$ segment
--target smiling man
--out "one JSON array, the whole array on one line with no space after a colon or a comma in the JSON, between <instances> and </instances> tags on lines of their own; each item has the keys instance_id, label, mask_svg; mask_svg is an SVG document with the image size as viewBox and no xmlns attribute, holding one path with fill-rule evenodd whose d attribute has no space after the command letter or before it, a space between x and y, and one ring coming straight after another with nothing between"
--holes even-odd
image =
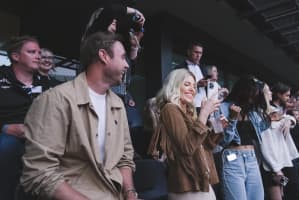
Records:
<instances>
[{"instance_id":1,"label":"smiling man","mask_svg":"<svg viewBox=\"0 0 299 200\"><path fill-rule=\"evenodd\" d=\"M58 86L37 98L30 109L25 121L25 135L28 141L26 145L26 152L23 158L25 164L21 181L26 190L42 199L71 200L94 200L103 199L116 200L120 199L133 200L138 199L133 185L132 174L135 166L133 160L133 148L131 143L127 119L124 106L121 99L108 88L120 83L123 75L128 68L125 50L120 40L115 34L98 32L88 37L81 45L81 62L85 70L74 80Z\"/></svg>"},{"instance_id":2,"label":"smiling man","mask_svg":"<svg viewBox=\"0 0 299 200\"><path fill-rule=\"evenodd\" d=\"M28 36L14 37L6 44L7 54L11 63L12 63L10 67L0 66L0 125L1 129L0 134L0 199L10 200L14 199L15 190L20 178L22 166L21 157L24 151L24 118L34 98L38 96L44 90L48 89L48 84L46 79L36 73L39 66L40 56L40 49L38 41L34 37Z\"/></svg>"}]
</instances>

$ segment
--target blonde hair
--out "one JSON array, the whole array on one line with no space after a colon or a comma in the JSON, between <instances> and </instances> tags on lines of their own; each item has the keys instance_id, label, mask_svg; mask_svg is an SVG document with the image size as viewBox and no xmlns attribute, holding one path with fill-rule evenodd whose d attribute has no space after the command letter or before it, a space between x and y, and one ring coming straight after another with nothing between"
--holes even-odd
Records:
<instances>
[{"instance_id":1,"label":"blonde hair","mask_svg":"<svg viewBox=\"0 0 299 200\"><path fill-rule=\"evenodd\" d=\"M158 92L156 96L157 104L160 110L167 103L172 103L178 105L180 108L180 88L184 81L188 76L191 76L196 80L195 76L190 72L186 69L176 69L178 70L174 70L170 73L168 75L163 83L163 85L159 92ZM188 104L187 107L187 112L194 116L196 116L196 110L194 104Z\"/></svg>"},{"instance_id":2,"label":"blonde hair","mask_svg":"<svg viewBox=\"0 0 299 200\"><path fill-rule=\"evenodd\" d=\"M265 83L263 88L263 92L266 104L266 113L269 114L272 112L272 107L270 103L270 100L267 94L266 95L267 92L266 90L267 86L269 91L270 89L270 87Z\"/></svg>"}]
</instances>

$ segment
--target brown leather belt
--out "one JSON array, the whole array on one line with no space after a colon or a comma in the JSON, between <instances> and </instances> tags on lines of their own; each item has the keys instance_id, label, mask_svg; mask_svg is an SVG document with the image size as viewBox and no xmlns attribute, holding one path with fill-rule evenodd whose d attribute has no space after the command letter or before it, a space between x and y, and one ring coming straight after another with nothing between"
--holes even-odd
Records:
<instances>
[{"instance_id":1,"label":"brown leather belt","mask_svg":"<svg viewBox=\"0 0 299 200\"><path fill-rule=\"evenodd\" d=\"M253 150L254 148L254 146L252 145L237 145L235 146L228 146L227 149L231 149L242 150Z\"/></svg>"}]
</instances>

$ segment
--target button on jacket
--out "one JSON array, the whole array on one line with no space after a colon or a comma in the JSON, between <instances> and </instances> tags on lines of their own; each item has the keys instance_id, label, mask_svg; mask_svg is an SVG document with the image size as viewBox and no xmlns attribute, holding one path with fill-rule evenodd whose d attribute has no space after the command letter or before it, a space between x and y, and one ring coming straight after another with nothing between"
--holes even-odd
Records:
<instances>
[{"instance_id":1,"label":"button on jacket","mask_svg":"<svg viewBox=\"0 0 299 200\"><path fill-rule=\"evenodd\" d=\"M23 174L21 178L21 182L27 192L29 191L43 199L51 198L55 190L61 183L66 182L74 188L92 200L105 199L122 199L122 176L119 169L121 167L131 167L134 171L133 152L125 110L122 102L119 97L109 90L106 96L106 126L105 159L102 164L100 157L100 150L97 139L98 123L102 116L97 116L89 97L86 77L85 73L82 73L72 81L68 82L51 89L38 97L32 105L25 120L26 152L23 157L24 165Z\"/></svg>"}]
</instances>

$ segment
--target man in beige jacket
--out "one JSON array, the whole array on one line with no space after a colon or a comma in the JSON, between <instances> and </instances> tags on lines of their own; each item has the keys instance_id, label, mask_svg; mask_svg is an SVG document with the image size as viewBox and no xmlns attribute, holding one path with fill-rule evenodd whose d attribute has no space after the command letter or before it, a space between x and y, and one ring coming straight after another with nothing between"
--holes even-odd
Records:
<instances>
[{"instance_id":1,"label":"man in beige jacket","mask_svg":"<svg viewBox=\"0 0 299 200\"><path fill-rule=\"evenodd\" d=\"M112 86L120 83L123 75L128 68L124 47L116 35L105 33L95 33L86 39L81 46L81 61L84 71L72 81L60 85L41 95L33 104L25 119L26 152L23 157L24 167L21 182L26 191L42 199L71 200L116 200L120 199L133 200L138 198L133 185L132 172L135 167L133 160L133 148L131 143L125 109L120 98L109 89Z\"/></svg>"}]
</instances>

